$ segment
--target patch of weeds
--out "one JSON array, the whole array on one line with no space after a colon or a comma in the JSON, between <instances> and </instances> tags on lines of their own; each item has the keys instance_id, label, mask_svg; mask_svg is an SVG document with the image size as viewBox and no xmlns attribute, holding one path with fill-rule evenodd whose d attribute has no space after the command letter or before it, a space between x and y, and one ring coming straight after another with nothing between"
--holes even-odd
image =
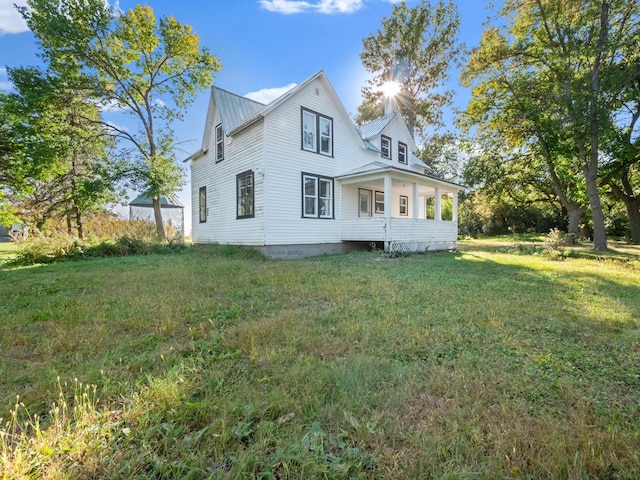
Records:
<instances>
[{"instance_id":1,"label":"patch of weeds","mask_svg":"<svg viewBox=\"0 0 640 480\"><path fill-rule=\"evenodd\" d=\"M337 437L326 432L318 422L313 422L306 433L301 437L299 441L282 448L277 449L259 475L260 478L287 478L287 473L298 472L302 478L351 479L359 479L364 478L375 479L382 478L382 474L376 470L373 457L355 446L349 444L339 436Z\"/></svg>"},{"instance_id":2,"label":"patch of weeds","mask_svg":"<svg viewBox=\"0 0 640 480\"><path fill-rule=\"evenodd\" d=\"M92 237L85 239L76 239L65 236L57 236L34 239L21 245L17 251L15 257L6 263L10 266L19 266L39 264L48 264L68 260L85 258L114 257L137 255L157 254L180 253L188 248L180 239L174 239L166 243L152 242L145 241L131 236L124 236L113 239L99 239Z\"/></svg>"},{"instance_id":3,"label":"patch of weeds","mask_svg":"<svg viewBox=\"0 0 640 480\"><path fill-rule=\"evenodd\" d=\"M516 242L506 252L517 255L537 255L541 253L541 248L535 244L531 243L531 244Z\"/></svg>"},{"instance_id":4,"label":"patch of weeds","mask_svg":"<svg viewBox=\"0 0 640 480\"><path fill-rule=\"evenodd\" d=\"M552 228L543 243L543 248L550 259L555 260L562 260L568 256L569 251L566 247L569 245L574 245L576 242L575 234L568 234L556 228Z\"/></svg>"}]
</instances>

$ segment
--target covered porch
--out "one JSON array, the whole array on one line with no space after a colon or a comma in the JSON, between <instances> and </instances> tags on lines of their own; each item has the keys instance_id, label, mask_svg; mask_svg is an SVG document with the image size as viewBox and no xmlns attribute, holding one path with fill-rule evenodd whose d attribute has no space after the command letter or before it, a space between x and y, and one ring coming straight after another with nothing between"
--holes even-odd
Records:
<instances>
[{"instance_id":1,"label":"covered porch","mask_svg":"<svg viewBox=\"0 0 640 480\"><path fill-rule=\"evenodd\" d=\"M342 198L341 207L342 241L383 243L385 251L408 252L455 249L457 245L458 203L458 192L463 187L416 172L396 168L377 164L365 167L360 171L348 173L337 178Z\"/></svg>"}]
</instances>

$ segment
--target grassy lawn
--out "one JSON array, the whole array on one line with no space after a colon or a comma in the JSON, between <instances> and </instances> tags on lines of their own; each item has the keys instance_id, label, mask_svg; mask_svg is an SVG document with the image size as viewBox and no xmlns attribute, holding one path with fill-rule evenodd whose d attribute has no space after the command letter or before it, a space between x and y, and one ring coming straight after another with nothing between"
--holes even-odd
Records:
<instances>
[{"instance_id":1,"label":"grassy lawn","mask_svg":"<svg viewBox=\"0 0 640 480\"><path fill-rule=\"evenodd\" d=\"M388 258L378 252L283 262L269 261L229 248L193 248L180 255L156 255L80 261L18 269L0 269L0 454L0 478L37 478L267 478L364 478L533 479L640 478L640 253L632 248L620 255L551 261L537 255L521 255L464 241L459 252Z\"/></svg>"},{"instance_id":2,"label":"grassy lawn","mask_svg":"<svg viewBox=\"0 0 640 480\"><path fill-rule=\"evenodd\" d=\"M13 257L18 248L18 245L12 242L0 242L0 262L2 262Z\"/></svg>"}]
</instances>

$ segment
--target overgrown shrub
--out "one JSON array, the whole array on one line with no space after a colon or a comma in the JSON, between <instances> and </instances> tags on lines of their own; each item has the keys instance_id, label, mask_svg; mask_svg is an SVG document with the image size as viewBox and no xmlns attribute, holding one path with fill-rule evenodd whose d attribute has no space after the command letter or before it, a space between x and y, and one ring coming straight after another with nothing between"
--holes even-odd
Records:
<instances>
[{"instance_id":1,"label":"overgrown shrub","mask_svg":"<svg viewBox=\"0 0 640 480\"><path fill-rule=\"evenodd\" d=\"M568 234L554 227L545 238L543 245L545 251L550 258L556 260L561 260L566 257L571 256L573 252L566 247L569 245L574 245L576 242L576 238L575 234Z\"/></svg>"},{"instance_id":2,"label":"overgrown shrub","mask_svg":"<svg viewBox=\"0 0 640 480\"><path fill-rule=\"evenodd\" d=\"M66 235L57 235L49 237L32 238L21 245L14 259L9 262L13 265L47 264L59 261L91 257L104 257L172 253L183 251L186 247L182 239L173 239L166 243L145 240L132 236L125 235L114 239L100 239L94 236L84 239L75 239Z\"/></svg>"}]
</instances>

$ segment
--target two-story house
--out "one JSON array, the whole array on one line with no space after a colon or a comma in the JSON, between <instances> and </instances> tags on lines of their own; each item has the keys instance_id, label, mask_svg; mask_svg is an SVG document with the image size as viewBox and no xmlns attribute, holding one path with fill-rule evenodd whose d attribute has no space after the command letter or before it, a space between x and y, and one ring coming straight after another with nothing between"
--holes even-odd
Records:
<instances>
[{"instance_id":1,"label":"two-story house","mask_svg":"<svg viewBox=\"0 0 640 480\"><path fill-rule=\"evenodd\" d=\"M356 128L323 71L320 71L269 104L265 105L212 86L202 148L184 161L190 161L193 215L193 242L246 245L258 248L269 258L296 258L327 253L342 253L375 245L387 251L419 251L457 248L457 194L462 187L429 174L430 169L413 154L418 149L400 114L394 111L375 121Z\"/></svg>"}]
</instances>

